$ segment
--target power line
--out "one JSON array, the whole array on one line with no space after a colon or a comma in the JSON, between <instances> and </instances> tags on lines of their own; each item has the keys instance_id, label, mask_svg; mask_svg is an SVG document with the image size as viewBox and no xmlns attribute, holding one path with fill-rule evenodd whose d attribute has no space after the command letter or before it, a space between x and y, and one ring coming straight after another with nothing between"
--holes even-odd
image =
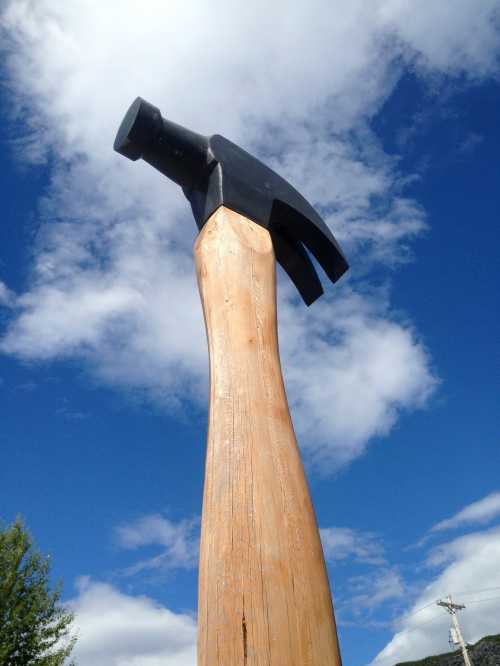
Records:
<instances>
[{"instance_id":1,"label":"power line","mask_svg":"<svg viewBox=\"0 0 500 666\"><path fill-rule=\"evenodd\" d=\"M437 600L433 600L433 601L418 609L409 614L405 615L403 619L406 619L413 616L425 609L435 604Z\"/></svg>"},{"instance_id":2,"label":"power line","mask_svg":"<svg viewBox=\"0 0 500 666\"><path fill-rule=\"evenodd\" d=\"M483 592L493 591L500 590L500 586L496 586L498 587L493 587L480 589L472 592L457 592L453 593L463 596L469 596L482 593ZM435 599L429 603L410 613L405 615L401 620L405 620L419 613L429 607L437 603L438 599ZM479 603L476 601L470 601L467 603ZM492 597L488 599L495 599L500 597Z\"/></svg>"},{"instance_id":3,"label":"power line","mask_svg":"<svg viewBox=\"0 0 500 666\"><path fill-rule=\"evenodd\" d=\"M437 602L439 605L439 600L437 599L404 616L396 623L400 625L408 619L428 608L435 605ZM415 625L411 625L408 627L399 629L399 632L412 632L439 619L436 615L435 617ZM468 605L481 603L496 600L500 600L500 595L477 600L472 600L468 602ZM463 594L476 594L487 591L500 590L500 587L493 587L491 588L486 588ZM345 604L346 607L350 607L352 604Z\"/></svg>"},{"instance_id":4,"label":"power line","mask_svg":"<svg viewBox=\"0 0 500 666\"><path fill-rule=\"evenodd\" d=\"M468 605L473 604L482 603L488 601L497 600L495 599L500 599L500 595L498 595L494 597L489 597L484 599L474 600L468 602Z\"/></svg>"},{"instance_id":5,"label":"power line","mask_svg":"<svg viewBox=\"0 0 500 666\"><path fill-rule=\"evenodd\" d=\"M418 624L409 628L403 629L402 632L408 633L413 631L421 627L431 623L439 619L441 616L436 616L424 622Z\"/></svg>"},{"instance_id":6,"label":"power line","mask_svg":"<svg viewBox=\"0 0 500 666\"><path fill-rule=\"evenodd\" d=\"M412 631L433 621L438 618L436 617L426 621L410 627L406 629L402 629L401 631ZM469 605L474 604L481 603L494 600L500 600L500 595L496 596L487 598L486 599L474 600L468 602ZM437 602L434 601L424 606L410 614L403 617L401 622L425 609L435 604Z\"/></svg>"},{"instance_id":7,"label":"power line","mask_svg":"<svg viewBox=\"0 0 500 666\"><path fill-rule=\"evenodd\" d=\"M444 602L435 600L424 606L403 617L402 621L419 613L427 608L436 604L446 607L454 620L454 625L459 623L456 617L456 611L465 608L465 606L458 604L453 604L449 596L450 602ZM400 630L402 632L409 633L438 620L439 616L436 616L420 623ZM468 604L476 604L496 600L500 600L500 595L489 597L485 599L473 600L469 601ZM500 589L500 587L495 587L493 588L487 588L473 592L476 594L485 591ZM467 653L467 663L471 666L470 658ZM457 636L461 636L460 628L459 627ZM453 609L449 610L450 603L452 608ZM462 651L464 646L466 650L465 642Z\"/></svg>"},{"instance_id":8,"label":"power line","mask_svg":"<svg viewBox=\"0 0 500 666\"><path fill-rule=\"evenodd\" d=\"M462 596L469 596L480 593L485 592L500 590L500 586L495 587L485 588L473 591L463 592L456 592L453 594L456 594Z\"/></svg>"}]
</instances>

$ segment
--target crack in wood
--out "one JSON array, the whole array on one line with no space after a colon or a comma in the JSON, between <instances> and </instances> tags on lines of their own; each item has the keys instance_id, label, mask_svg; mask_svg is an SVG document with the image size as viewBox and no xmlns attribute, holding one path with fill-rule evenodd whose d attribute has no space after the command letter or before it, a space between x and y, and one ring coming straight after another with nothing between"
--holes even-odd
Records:
<instances>
[{"instance_id":1,"label":"crack in wood","mask_svg":"<svg viewBox=\"0 0 500 666\"><path fill-rule=\"evenodd\" d=\"M246 666L247 662L247 628L246 624L245 615L243 611L242 620L242 624L243 646L243 650L244 662L245 666Z\"/></svg>"}]
</instances>

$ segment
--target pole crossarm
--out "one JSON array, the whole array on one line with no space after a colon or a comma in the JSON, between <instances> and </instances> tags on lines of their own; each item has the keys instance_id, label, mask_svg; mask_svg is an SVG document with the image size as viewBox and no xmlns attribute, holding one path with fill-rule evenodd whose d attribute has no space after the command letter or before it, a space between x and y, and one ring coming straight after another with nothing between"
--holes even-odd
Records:
<instances>
[{"instance_id":1,"label":"pole crossarm","mask_svg":"<svg viewBox=\"0 0 500 666\"><path fill-rule=\"evenodd\" d=\"M441 606L445 608L450 614L454 614L457 610L461 610L465 609L465 605L461 604L456 604L450 601L446 601L440 600L437 603L438 606Z\"/></svg>"}]
</instances>

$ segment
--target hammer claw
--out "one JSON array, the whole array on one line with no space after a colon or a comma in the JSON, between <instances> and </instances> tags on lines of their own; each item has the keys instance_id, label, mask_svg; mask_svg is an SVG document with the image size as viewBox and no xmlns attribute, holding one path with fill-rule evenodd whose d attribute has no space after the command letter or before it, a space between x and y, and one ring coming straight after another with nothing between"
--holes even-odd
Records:
<instances>
[{"instance_id":1,"label":"hammer claw","mask_svg":"<svg viewBox=\"0 0 500 666\"><path fill-rule=\"evenodd\" d=\"M277 233L271 230L271 236L275 253L276 259L287 273L299 292L306 305L310 305L323 294L323 289L315 269L309 257L301 243L284 233Z\"/></svg>"}]
</instances>

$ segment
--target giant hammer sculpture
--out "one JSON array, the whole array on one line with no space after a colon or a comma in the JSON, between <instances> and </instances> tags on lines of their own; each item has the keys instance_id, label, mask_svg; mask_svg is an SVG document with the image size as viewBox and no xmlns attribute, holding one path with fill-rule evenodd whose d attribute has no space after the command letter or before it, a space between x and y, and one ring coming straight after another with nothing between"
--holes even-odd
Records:
<instances>
[{"instance_id":1,"label":"giant hammer sculpture","mask_svg":"<svg viewBox=\"0 0 500 666\"><path fill-rule=\"evenodd\" d=\"M317 524L291 422L280 366L277 335L275 258L289 275L308 306L324 292L306 249L310 251L334 283L349 267L337 243L318 213L291 185L251 155L221 136L204 137L162 118L160 110L138 97L123 119L114 144L115 150L133 160L143 159L181 186L191 205L200 232L194 251L208 340L210 365L210 403L199 567L198 666L337 666L341 663L331 597Z\"/></svg>"}]
</instances>

